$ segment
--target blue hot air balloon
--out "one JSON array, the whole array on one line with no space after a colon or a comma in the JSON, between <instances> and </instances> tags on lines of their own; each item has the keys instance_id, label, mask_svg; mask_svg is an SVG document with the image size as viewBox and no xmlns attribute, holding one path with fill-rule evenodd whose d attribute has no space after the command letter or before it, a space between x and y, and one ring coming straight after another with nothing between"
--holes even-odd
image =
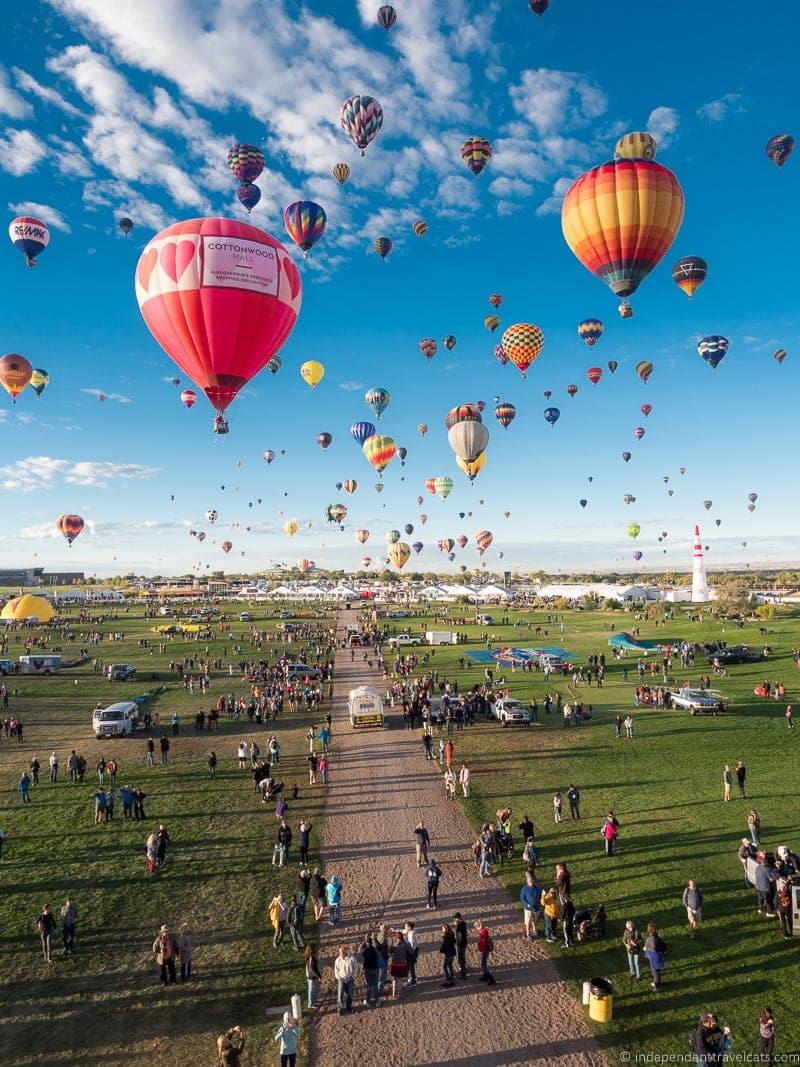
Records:
<instances>
[{"instance_id":1,"label":"blue hot air balloon","mask_svg":"<svg viewBox=\"0 0 800 1067\"><path fill-rule=\"evenodd\" d=\"M364 421L360 421L354 423L350 428L351 435L357 443L361 446L367 438L373 436L376 432L376 428L372 423Z\"/></svg>"},{"instance_id":2,"label":"blue hot air balloon","mask_svg":"<svg viewBox=\"0 0 800 1067\"><path fill-rule=\"evenodd\" d=\"M729 343L728 339L719 335L711 335L701 339L697 347L698 353L705 362L706 362L715 370L726 354L729 348Z\"/></svg>"},{"instance_id":3,"label":"blue hot air balloon","mask_svg":"<svg viewBox=\"0 0 800 1067\"><path fill-rule=\"evenodd\" d=\"M560 409L553 407L547 407L544 412L544 419L552 426L554 426L560 417Z\"/></svg>"}]
</instances>

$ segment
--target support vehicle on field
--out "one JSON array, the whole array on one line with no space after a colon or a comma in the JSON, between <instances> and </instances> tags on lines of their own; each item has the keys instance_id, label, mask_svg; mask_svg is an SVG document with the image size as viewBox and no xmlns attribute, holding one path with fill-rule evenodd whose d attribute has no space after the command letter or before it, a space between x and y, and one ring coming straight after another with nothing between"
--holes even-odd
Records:
<instances>
[{"instance_id":1,"label":"support vehicle on field","mask_svg":"<svg viewBox=\"0 0 800 1067\"><path fill-rule=\"evenodd\" d=\"M114 703L106 708L97 707L93 712L92 723L95 736L99 739L111 737L126 737L135 733L135 727L138 720L138 707L133 701Z\"/></svg>"},{"instance_id":2,"label":"support vehicle on field","mask_svg":"<svg viewBox=\"0 0 800 1067\"><path fill-rule=\"evenodd\" d=\"M348 699L348 708L350 723L353 728L366 727L384 727L384 715L382 698L379 692L373 688L365 686L361 686L351 690Z\"/></svg>"},{"instance_id":3,"label":"support vehicle on field","mask_svg":"<svg viewBox=\"0 0 800 1067\"><path fill-rule=\"evenodd\" d=\"M669 692L669 701L672 706L681 709L688 710L693 716L702 713L714 714L726 710L726 706L723 696L719 691L713 690L695 689L684 687L679 690Z\"/></svg>"},{"instance_id":4,"label":"support vehicle on field","mask_svg":"<svg viewBox=\"0 0 800 1067\"><path fill-rule=\"evenodd\" d=\"M495 701L492 707L494 716L504 728L510 724L530 725L530 716L529 709L518 700L511 698L502 698Z\"/></svg>"},{"instance_id":5,"label":"support vehicle on field","mask_svg":"<svg viewBox=\"0 0 800 1067\"><path fill-rule=\"evenodd\" d=\"M19 657L17 669L18 674L38 674L49 675L61 671L62 661L61 655L23 655Z\"/></svg>"},{"instance_id":6,"label":"support vehicle on field","mask_svg":"<svg viewBox=\"0 0 800 1067\"><path fill-rule=\"evenodd\" d=\"M458 643L458 634L450 631L427 631L425 637L426 643L430 645L454 645Z\"/></svg>"}]
</instances>

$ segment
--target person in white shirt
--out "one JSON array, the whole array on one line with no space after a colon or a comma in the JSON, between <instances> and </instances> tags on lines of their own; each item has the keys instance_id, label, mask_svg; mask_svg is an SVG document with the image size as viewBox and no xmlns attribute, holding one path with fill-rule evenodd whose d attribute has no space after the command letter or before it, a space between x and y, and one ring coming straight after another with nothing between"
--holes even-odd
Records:
<instances>
[{"instance_id":1,"label":"person in white shirt","mask_svg":"<svg viewBox=\"0 0 800 1067\"><path fill-rule=\"evenodd\" d=\"M345 945L339 945L337 958L334 963L334 976L337 982L337 1008L340 1015L346 1010L351 1010L354 991L354 986L359 967L358 960L352 947L348 950Z\"/></svg>"},{"instance_id":2,"label":"person in white shirt","mask_svg":"<svg viewBox=\"0 0 800 1067\"><path fill-rule=\"evenodd\" d=\"M455 799L456 793L456 777L452 768L448 768L443 775L444 779L446 799Z\"/></svg>"},{"instance_id":3,"label":"person in white shirt","mask_svg":"<svg viewBox=\"0 0 800 1067\"><path fill-rule=\"evenodd\" d=\"M59 758L56 752L54 750L49 758L50 778L51 783L55 783L57 780L59 764Z\"/></svg>"},{"instance_id":4,"label":"person in white shirt","mask_svg":"<svg viewBox=\"0 0 800 1067\"><path fill-rule=\"evenodd\" d=\"M243 740L239 745L237 750L239 769L245 769L248 755L248 748L246 743Z\"/></svg>"},{"instance_id":5,"label":"person in white shirt","mask_svg":"<svg viewBox=\"0 0 800 1067\"><path fill-rule=\"evenodd\" d=\"M471 772L466 763L462 763L459 775L459 783L461 787L464 798L469 798L470 796Z\"/></svg>"}]
</instances>

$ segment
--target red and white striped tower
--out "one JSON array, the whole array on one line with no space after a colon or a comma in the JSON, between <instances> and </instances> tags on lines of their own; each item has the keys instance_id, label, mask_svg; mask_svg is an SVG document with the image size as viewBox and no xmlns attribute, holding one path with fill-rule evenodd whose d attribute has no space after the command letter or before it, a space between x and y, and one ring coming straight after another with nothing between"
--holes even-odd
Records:
<instances>
[{"instance_id":1,"label":"red and white striped tower","mask_svg":"<svg viewBox=\"0 0 800 1067\"><path fill-rule=\"evenodd\" d=\"M692 603L705 603L710 601L710 595L706 577L702 543L701 544L699 526L695 524L694 531L692 598Z\"/></svg>"}]
</instances>

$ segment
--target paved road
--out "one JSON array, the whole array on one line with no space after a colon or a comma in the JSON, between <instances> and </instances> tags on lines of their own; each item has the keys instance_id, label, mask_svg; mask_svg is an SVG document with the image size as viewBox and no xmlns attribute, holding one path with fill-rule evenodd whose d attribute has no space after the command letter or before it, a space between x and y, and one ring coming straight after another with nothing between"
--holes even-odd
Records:
<instances>
[{"instance_id":1,"label":"paved road","mask_svg":"<svg viewBox=\"0 0 800 1067\"><path fill-rule=\"evenodd\" d=\"M366 665L359 650L353 663L347 650L336 655L333 719L334 745L322 843L326 876L337 873L343 884L342 920L335 930L323 922L320 933L325 1008L313 1019L311 1061L317 1067L444 1065L451 1067L546 1063L568 1067L599 1067L606 1063L587 1027L582 1006L571 996L541 947L521 940L521 914L495 879L479 880L467 848L472 832L459 804L445 800L442 779L424 759L418 733L403 731L401 712L389 713L385 730L351 730L347 716L347 695L353 686L378 683L377 671ZM397 929L408 919L416 922L420 945L417 987L405 990L401 1001L384 1000L379 1010L362 1007L363 987L359 978L354 1010L341 1017L336 1013L332 963L339 943L359 945L365 932L384 922ZM469 978L450 989L441 988L440 926L460 910L470 926ZM443 870L438 911L427 910L424 872L415 865L412 828L421 817L431 833L431 851ZM498 984L490 988L476 979L479 971L472 924L479 917L488 922L495 946L492 965ZM339 633L358 616L354 610L339 613Z\"/></svg>"}]
</instances>

